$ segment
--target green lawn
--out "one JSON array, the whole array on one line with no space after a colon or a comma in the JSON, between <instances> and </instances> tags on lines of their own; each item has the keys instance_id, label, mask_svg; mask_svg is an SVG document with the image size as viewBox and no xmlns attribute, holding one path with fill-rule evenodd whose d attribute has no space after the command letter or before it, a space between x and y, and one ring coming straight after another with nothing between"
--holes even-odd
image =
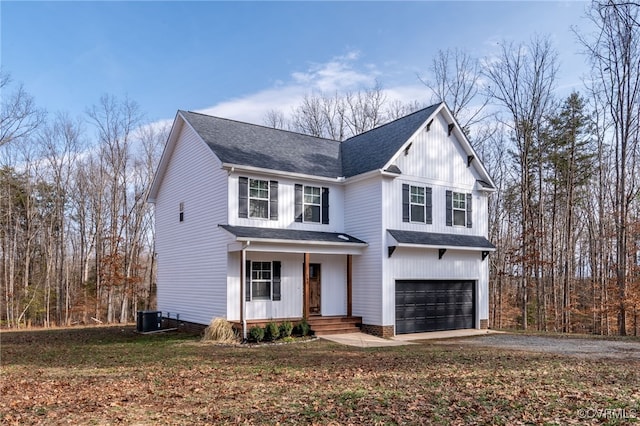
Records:
<instances>
[{"instance_id":1,"label":"green lawn","mask_svg":"<svg viewBox=\"0 0 640 426\"><path fill-rule=\"evenodd\" d=\"M631 360L593 360L433 343L374 349L346 347L324 341L253 347L203 345L192 334L172 333L141 336L134 333L132 327L97 327L40 331L4 332L0 334L0 349L2 372L0 400L0 424L214 424L235 423L258 424L552 424L627 424L640 418L640 362Z\"/></svg>"}]
</instances>

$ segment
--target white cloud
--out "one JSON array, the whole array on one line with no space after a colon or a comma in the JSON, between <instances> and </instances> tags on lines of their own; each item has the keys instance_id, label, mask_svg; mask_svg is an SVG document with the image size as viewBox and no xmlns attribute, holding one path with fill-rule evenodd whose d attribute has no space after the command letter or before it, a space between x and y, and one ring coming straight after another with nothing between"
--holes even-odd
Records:
<instances>
[{"instance_id":1,"label":"white cloud","mask_svg":"<svg viewBox=\"0 0 640 426\"><path fill-rule=\"evenodd\" d=\"M294 108L299 105L306 94L322 92L330 94L335 92L342 93L352 90L356 90L373 86L379 79L384 87L384 74L372 63L359 63L361 55L356 51L351 51L343 55L335 57L324 63L313 63L306 70L292 72L288 81L278 80L273 86L260 91L224 101L198 111L206 114L259 124L263 124L267 111L276 109L288 116ZM427 102L427 92L423 85L417 84L401 85L384 89L388 102L398 100L404 102L414 101ZM407 77L413 80L414 74Z\"/></svg>"}]
</instances>

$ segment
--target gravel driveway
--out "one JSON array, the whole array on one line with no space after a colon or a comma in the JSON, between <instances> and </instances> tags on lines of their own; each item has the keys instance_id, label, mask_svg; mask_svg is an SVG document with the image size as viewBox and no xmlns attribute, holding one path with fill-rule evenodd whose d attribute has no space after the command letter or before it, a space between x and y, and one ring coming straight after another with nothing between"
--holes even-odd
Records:
<instances>
[{"instance_id":1,"label":"gravel driveway","mask_svg":"<svg viewBox=\"0 0 640 426\"><path fill-rule=\"evenodd\" d=\"M549 353L596 359L610 358L619 359L640 360L640 342L616 341L597 339L561 337L546 337L501 333L469 338L444 340L437 343L441 344L462 345L469 345L537 352Z\"/></svg>"}]
</instances>

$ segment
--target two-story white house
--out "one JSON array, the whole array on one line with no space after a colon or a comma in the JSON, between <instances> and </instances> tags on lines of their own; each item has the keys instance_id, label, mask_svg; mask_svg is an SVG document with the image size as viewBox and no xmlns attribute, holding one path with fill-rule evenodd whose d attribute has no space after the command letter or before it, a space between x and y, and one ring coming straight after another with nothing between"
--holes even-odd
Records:
<instances>
[{"instance_id":1,"label":"two-story white house","mask_svg":"<svg viewBox=\"0 0 640 426\"><path fill-rule=\"evenodd\" d=\"M464 328L486 328L488 324L488 254L496 248L487 240L488 224L487 198L495 188L492 180L446 105L442 102L341 142L190 112L178 111L150 191L149 201L155 203L158 311L180 315L180 320L204 325L217 316L244 326L272 321L307 319L321 331L321 318L355 319L363 331L385 337L396 334Z\"/></svg>"}]
</instances>

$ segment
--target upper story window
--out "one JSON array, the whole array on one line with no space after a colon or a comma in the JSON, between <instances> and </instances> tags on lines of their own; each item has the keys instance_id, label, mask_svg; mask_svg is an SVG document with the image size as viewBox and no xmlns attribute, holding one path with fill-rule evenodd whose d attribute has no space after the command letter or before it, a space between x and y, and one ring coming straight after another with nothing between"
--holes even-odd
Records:
<instances>
[{"instance_id":1,"label":"upper story window","mask_svg":"<svg viewBox=\"0 0 640 426\"><path fill-rule=\"evenodd\" d=\"M267 180L249 179L249 218L258 218L269 219L269 183Z\"/></svg>"},{"instance_id":2,"label":"upper story window","mask_svg":"<svg viewBox=\"0 0 640 426\"><path fill-rule=\"evenodd\" d=\"M452 203L453 201L453 226L466 226L466 194L462 193L453 192Z\"/></svg>"},{"instance_id":3,"label":"upper story window","mask_svg":"<svg viewBox=\"0 0 640 426\"><path fill-rule=\"evenodd\" d=\"M278 220L278 182L244 177L239 177L238 201L239 199L238 214L239 218L250 218Z\"/></svg>"},{"instance_id":4,"label":"upper story window","mask_svg":"<svg viewBox=\"0 0 640 426\"><path fill-rule=\"evenodd\" d=\"M329 188L295 184L295 222L317 223L329 224Z\"/></svg>"},{"instance_id":5,"label":"upper story window","mask_svg":"<svg viewBox=\"0 0 640 426\"><path fill-rule=\"evenodd\" d=\"M410 186L410 221L415 222L420 222L424 223L425 219L425 188L416 186Z\"/></svg>"},{"instance_id":6,"label":"upper story window","mask_svg":"<svg viewBox=\"0 0 640 426\"><path fill-rule=\"evenodd\" d=\"M320 223L321 213L321 187L304 186L303 209L304 212L303 221L306 222Z\"/></svg>"},{"instance_id":7,"label":"upper story window","mask_svg":"<svg viewBox=\"0 0 640 426\"><path fill-rule=\"evenodd\" d=\"M184 221L184 202L180 202L179 205L179 221L182 222Z\"/></svg>"},{"instance_id":8,"label":"upper story window","mask_svg":"<svg viewBox=\"0 0 640 426\"><path fill-rule=\"evenodd\" d=\"M403 192L403 222L411 222L431 224L432 222L432 189L428 187L403 184L402 188Z\"/></svg>"},{"instance_id":9,"label":"upper story window","mask_svg":"<svg viewBox=\"0 0 640 426\"><path fill-rule=\"evenodd\" d=\"M465 226L471 229L472 225L472 194L455 192L451 191L446 191L446 226Z\"/></svg>"}]
</instances>

